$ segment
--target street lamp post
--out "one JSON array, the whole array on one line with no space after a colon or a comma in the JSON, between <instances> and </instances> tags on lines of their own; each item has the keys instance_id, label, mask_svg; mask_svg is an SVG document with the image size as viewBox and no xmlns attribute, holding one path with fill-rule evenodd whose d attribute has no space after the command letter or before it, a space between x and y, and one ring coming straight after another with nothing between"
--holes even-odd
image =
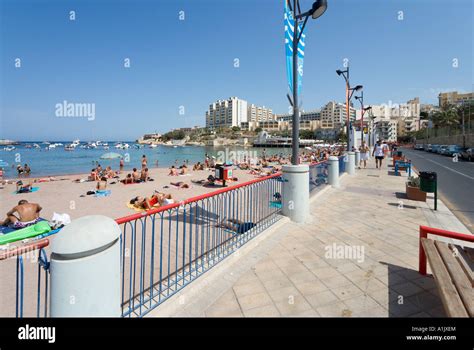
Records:
<instances>
[{"instance_id":1,"label":"street lamp post","mask_svg":"<svg viewBox=\"0 0 474 350\"><path fill-rule=\"evenodd\" d=\"M299 0L285 0L285 27L286 46L288 58L292 65L291 71L293 75L291 79L290 87L292 83L292 97L288 94L286 94L293 109L292 128L292 152L291 165L282 165L282 206L281 211L283 215L289 217L291 221L299 223L305 222L309 216L309 166L306 164L299 164L299 106L298 101L299 85L301 82L298 78L302 76L302 67L298 67L299 59L303 54L301 46L299 51L299 43L303 35L304 29L309 18L315 19L321 16L327 9L327 0L318 0L314 2L311 9L303 13L300 8ZM299 21L303 21L300 29ZM291 56L288 51L292 51Z\"/></svg>"},{"instance_id":2,"label":"street lamp post","mask_svg":"<svg viewBox=\"0 0 474 350\"><path fill-rule=\"evenodd\" d=\"M347 141L348 139L347 146L347 151L350 151L350 144L349 140L350 136L350 101L355 91L357 91L362 90L363 86L362 85L358 85L352 88L350 87L349 78L349 66L344 70L337 70L336 73L340 76L342 75L345 80L346 84L346 113L347 119L346 123Z\"/></svg>"},{"instance_id":3,"label":"street lamp post","mask_svg":"<svg viewBox=\"0 0 474 350\"><path fill-rule=\"evenodd\" d=\"M327 0L318 0L314 2L311 9L303 13L301 12L300 7L299 0L293 0L294 22L293 45L292 55L293 67L292 66L293 74L293 98L291 102L293 107L292 128L292 165L299 165L299 120L298 89L298 45L307 22L310 16L314 19L316 19L323 15L327 8ZM303 25L300 32L298 34L299 20L303 20Z\"/></svg>"},{"instance_id":4,"label":"street lamp post","mask_svg":"<svg viewBox=\"0 0 474 350\"><path fill-rule=\"evenodd\" d=\"M361 91L361 96L355 96L356 99L360 102L361 106L361 119L360 123L361 137L361 141L364 141L364 128L363 124L365 111L371 110L372 106L364 107L364 98L363 91Z\"/></svg>"}]
</instances>

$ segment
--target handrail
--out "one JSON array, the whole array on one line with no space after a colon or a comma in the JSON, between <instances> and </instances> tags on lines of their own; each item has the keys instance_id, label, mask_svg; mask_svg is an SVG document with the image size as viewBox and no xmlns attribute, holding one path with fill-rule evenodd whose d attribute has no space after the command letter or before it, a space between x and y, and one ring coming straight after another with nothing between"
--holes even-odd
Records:
<instances>
[{"instance_id":1,"label":"handrail","mask_svg":"<svg viewBox=\"0 0 474 350\"><path fill-rule=\"evenodd\" d=\"M267 176L252 180L239 184L225 188L219 189L215 191L189 198L183 201L162 206L147 211L142 213L138 213L122 217L115 219L117 224L121 224L125 223L142 218L142 217L151 215L166 211L172 209L191 203L218 195L224 193L246 186L273 178L281 176L281 172L277 172L277 173ZM322 161L309 163L309 166L313 166L321 164L327 162L327 160Z\"/></svg>"},{"instance_id":2,"label":"handrail","mask_svg":"<svg viewBox=\"0 0 474 350\"><path fill-rule=\"evenodd\" d=\"M422 245L422 238L427 238L428 234L432 234L434 235L456 239L470 242L474 242L474 235L464 234L456 232L425 226L420 226L419 231L419 273L422 275L426 275L427 263L426 255L424 249Z\"/></svg>"},{"instance_id":3,"label":"handrail","mask_svg":"<svg viewBox=\"0 0 474 350\"><path fill-rule=\"evenodd\" d=\"M146 211L147 212L134 214L122 217L116 219L117 224L121 224L125 223L142 218L142 217L151 215L162 212L182 206L191 203L218 195L224 193L243 187L281 176L281 172L280 172L267 176L255 179L239 184L225 188L219 189L215 191L189 198L185 200L175 203L170 204Z\"/></svg>"},{"instance_id":4,"label":"handrail","mask_svg":"<svg viewBox=\"0 0 474 350\"><path fill-rule=\"evenodd\" d=\"M15 249L7 250L6 252L0 253L0 261L12 257L20 255L24 253L32 251L41 249L49 245L49 240L47 239L42 239L35 242L19 247L13 248Z\"/></svg>"}]
</instances>

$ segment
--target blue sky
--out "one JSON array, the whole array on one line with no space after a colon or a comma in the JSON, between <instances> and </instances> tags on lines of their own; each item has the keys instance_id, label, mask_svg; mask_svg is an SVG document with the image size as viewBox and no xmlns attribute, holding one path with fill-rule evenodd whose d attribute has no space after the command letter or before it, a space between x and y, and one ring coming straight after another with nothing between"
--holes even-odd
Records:
<instances>
[{"instance_id":1,"label":"blue sky","mask_svg":"<svg viewBox=\"0 0 474 350\"><path fill-rule=\"evenodd\" d=\"M109 0L52 1L46 0L1 0L0 72L0 138L27 140L48 140L91 139L126 140L135 139L147 132L164 132L171 128L204 124L204 115L209 103L235 95L255 104L269 106L277 113L288 112L284 49L283 0ZM364 84L365 104L384 103L400 103L419 95L423 103L437 103L437 93L441 90L473 91L473 9L471 0L328 0L329 6L324 16L307 24L304 75L302 97L303 109L309 110L320 107L330 100L342 101L345 95L343 79L335 74L335 70L342 67L344 58L349 58L352 84ZM56 118L55 105L65 100L76 103L95 103L96 117L92 122L85 118ZM301 0L303 10L311 6L312 0ZM131 68L123 68L124 58L131 58ZM70 10L76 11L76 21L69 21ZM180 10L185 11L185 21L178 20ZM21 68L15 68L15 58L21 58ZM453 68L453 58L458 60L458 68ZM399 11L403 11L403 20L398 20ZM184 115L180 115L180 106L184 106ZM241 65L234 67L236 57Z\"/></svg>"}]
</instances>

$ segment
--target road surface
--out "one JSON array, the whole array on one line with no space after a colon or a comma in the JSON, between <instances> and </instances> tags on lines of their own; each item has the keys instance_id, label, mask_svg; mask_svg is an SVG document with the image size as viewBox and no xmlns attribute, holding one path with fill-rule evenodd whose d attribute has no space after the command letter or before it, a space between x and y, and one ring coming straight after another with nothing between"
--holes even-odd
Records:
<instances>
[{"instance_id":1,"label":"road surface","mask_svg":"<svg viewBox=\"0 0 474 350\"><path fill-rule=\"evenodd\" d=\"M421 171L436 171L438 178L438 193L445 204L464 224L470 231L474 233L474 162L469 162L460 160L456 163L453 158L424 151L409 149L402 149L403 153L410 159L416 168Z\"/></svg>"}]
</instances>

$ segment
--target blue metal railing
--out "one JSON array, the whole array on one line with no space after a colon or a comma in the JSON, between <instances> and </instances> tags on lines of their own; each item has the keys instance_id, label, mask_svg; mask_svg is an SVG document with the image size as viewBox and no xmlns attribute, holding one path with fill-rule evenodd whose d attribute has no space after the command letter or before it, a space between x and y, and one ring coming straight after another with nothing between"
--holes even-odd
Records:
<instances>
[{"instance_id":1,"label":"blue metal railing","mask_svg":"<svg viewBox=\"0 0 474 350\"><path fill-rule=\"evenodd\" d=\"M121 244L122 296L122 317L143 316L217 264L244 244L278 220L281 207L281 194L282 182L279 174L267 177L236 186L223 189L176 204L152 210L144 215L138 214L116 220L122 228Z\"/></svg>"},{"instance_id":2,"label":"blue metal railing","mask_svg":"<svg viewBox=\"0 0 474 350\"><path fill-rule=\"evenodd\" d=\"M323 162L313 163L309 165L309 190L310 194L318 191L327 184L328 180L328 161L321 161Z\"/></svg>"},{"instance_id":3,"label":"blue metal railing","mask_svg":"<svg viewBox=\"0 0 474 350\"><path fill-rule=\"evenodd\" d=\"M0 257L5 274L2 273L2 279L7 280L13 277L9 275L15 270L15 287L14 296L12 290L2 290L2 299L7 302L14 297L15 301L15 310L9 308L12 303L2 303L0 314L1 317L9 317L14 315L17 317L47 317L49 310L49 261L44 248L49 245L48 239L41 239L30 244L8 250L1 252ZM11 268L9 264L15 264L15 268ZM37 273L34 272L36 266Z\"/></svg>"}]
</instances>

